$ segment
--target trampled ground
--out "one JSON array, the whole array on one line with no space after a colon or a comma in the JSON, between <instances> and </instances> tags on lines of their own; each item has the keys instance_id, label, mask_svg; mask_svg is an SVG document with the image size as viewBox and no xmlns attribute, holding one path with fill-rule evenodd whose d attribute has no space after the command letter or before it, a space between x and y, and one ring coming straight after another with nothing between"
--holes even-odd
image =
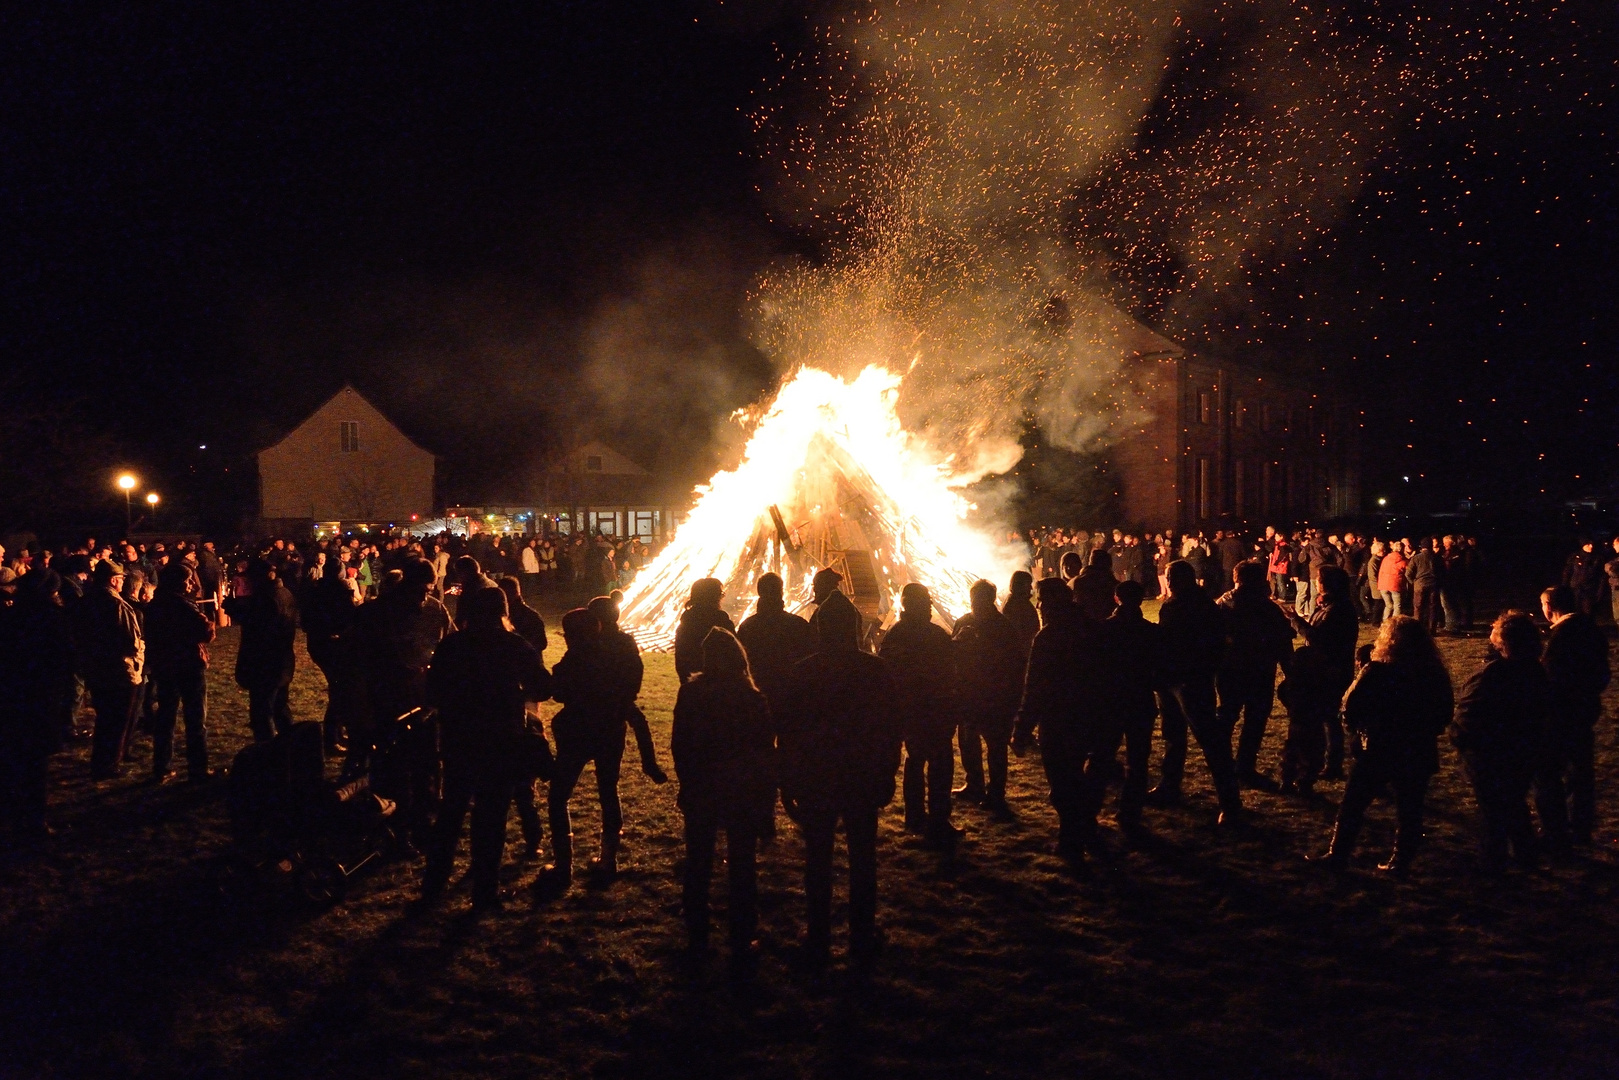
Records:
<instances>
[{"instance_id":1,"label":"trampled ground","mask_svg":"<svg viewBox=\"0 0 1619 1080\"><path fill-rule=\"evenodd\" d=\"M47 852L0 855L0 1077L249 1076L902 1076L1611 1077L1619 1074L1619 757L1608 720L1600 731L1599 782L1605 799L1597 851L1539 873L1487 878L1472 872L1472 805L1449 752L1431 802L1429 851L1408 885L1379 879L1372 867L1391 839L1390 809L1375 807L1356 872L1335 883L1301 859L1323 845L1340 785L1314 806L1250 793L1256 825L1237 837L1213 829L1213 800L1194 750L1187 808L1149 813L1152 841L1082 881L1048 853L1054 826L1036 759L1013 763L1014 824L994 824L969 807L957 813L971 833L951 862L911 845L892 806L883 819L881 911L890 944L870 985L857 985L840 967L826 983L808 983L792 966L801 919L798 840L789 824L761 860L764 963L753 987L732 989L718 961L695 975L682 964L677 869L681 853L673 784L659 789L627 769L624 875L604 892L582 887L547 905L531 898L532 863L507 862L508 911L488 924L468 919L463 885L444 909L415 912L420 863L392 863L358 884L347 903L329 910L227 900L216 883L228 846L222 786L144 788L139 775L95 789L82 743L57 758L52 818L66 830ZM230 682L234 631L216 649L211 689L216 761L225 762L245 741L245 700ZM645 705L664 747L675 680L668 657L649 656ZM293 702L299 718L318 718L322 677L302 656ZM587 782L575 802L581 857L593 855L595 799ZM1479 663L1484 644L1473 638L1444 646L1457 677ZM1281 731L1271 732L1265 762L1273 768Z\"/></svg>"}]
</instances>

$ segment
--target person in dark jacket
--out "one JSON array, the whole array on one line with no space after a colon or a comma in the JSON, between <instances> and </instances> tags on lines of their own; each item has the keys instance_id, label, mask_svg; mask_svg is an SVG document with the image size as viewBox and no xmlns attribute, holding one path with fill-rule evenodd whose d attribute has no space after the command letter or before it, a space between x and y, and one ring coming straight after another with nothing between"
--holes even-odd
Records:
<instances>
[{"instance_id":1,"label":"person in dark jacket","mask_svg":"<svg viewBox=\"0 0 1619 1080\"><path fill-rule=\"evenodd\" d=\"M146 611L144 623L147 646L147 661L157 695L157 709L152 728L153 750L153 782L163 783L173 775L169 767L172 759L174 731L179 711L184 708L188 781L195 783L210 778L206 740L208 646L215 638L214 624L193 603L200 587L196 574L184 562L170 562L160 572L158 589Z\"/></svg>"},{"instance_id":2,"label":"person in dark jacket","mask_svg":"<svg viewBox=\"0 0 1619 1080\"><path fill-rule=\"evenodd\" d=\"M377 739L398 718L426 704L426 677L436 645L454 628L451 617L441 602L430 595L435 579L434 567L424 559L408 558L398 570L399 582L385 589L379 598L358 608L351 628L353 657L357 672L357 695L344 770L346 774L356 774L366 769Z\"/></svg>"},{"instance_id":3,"label":"person in dark jacket","mask_svg":"<svg viewBox=\"0 0 1619 1080\"><path fill-rule=\"evenodd\" d=\"M766 696L773 712L780 712L786 705L785 695L790 687L795 665L816 650L816 635L808 621L785 610L782 579L775 573L765 573L757 582L758 602L755 612L741 623L736 632L736 637L745 649L750 673L758 688Z\"/></svg>"},{"instance_id":4,"label":"person in dark jacket","mask_svg":"<svg viewBox=\"0 0 1619 1080\"><path fill-rule=\"evenodd\" d=\"M311 659L321 671L327 683L327 703L323 718L324 745L329 756L343 750L343 737L351 719L355 697L352 657L343 637L356 618L356 596L346 579L340 564L328 564L328 571L306 584L299 606L299 617L306 636L306 646Z\"/></svg>"},{"instance_id":5,"label":"person in dark jacket","mask_svg":"<svg viewBox=\"0 0 1619 1080\"><path fill-rule=\"evenodd\" d=\"M1413 613L1431 634L1438 633L1443 624L1440 600L1442 587L1443 563L1437 549L1437 541L1431 537L1425 537L1420 542L1416 551L1409 560L1405 569L1406 580L1411 589Z\"/></svg>"},{"instance_id":6,"label":"person in dark jacket","mask_svg":"<svg viewBox=\"0 0 1619 1080\"><path fill-rule=\"evenodd\" d=\"M658 762L650 728L644 713L636 703L644 677L644 665L634 636L622 630L619 623L621 593L615 591L612 595L593 597L586 607L599 623L601 643L611 659L614 683L622 703L625 721L636 742L643 774L657 784L665 784L668 778Z\"/></svg>"},{"instance_id":7,"label":"person in dark jacket","mask_svg":"<svg viewBox=\"0 0 1619 1080\"><path fill-rule=\"evenodd\" d=\"M1108 773L1116 760L1119 741L1124 743L1126 758L1124 783L1117 810L1117 822L1127 833L1139 828L1148 786L1153 727L1158 715L1157 692L1164 687L1164 653L1162 627L1145 619L1140 608L1145 594L1139 583L1123 582L1115 590L1116 608L1101 627L1101 645L1110 685L1109 693L1114 715L1110 729L1111 743L1102 747L1095 760L1109 767L1095 771L1092 799L1092 817L1100 808Z\"/></svg>"},{"instance_id":8,"label":"person in dark jacket","mask_svg":"<svg viewBox=\"0 0 1619 1080\"><path fill-rule=\"evenodd\" d=\"M1237 775L1243 786L1268 791L1277 791L1277 783L1258 771L1257 760L1273 705L1277 668L1286 667L1292 656L1293 631L1288 618L1271 598L1264 565L1255 559L1238 563L1233 572L1235 587L1216 601L1224 616L1225 649L1217 680L1221 726L1234 732L1240 718L1242 725L1236 752Z\"/></svg>"},{"instance_id":9,"label":"person in dark jacket","mask_svg":"<svg viewBox=\"0 0 1619 1080\"><path fill-rule=\"evenodd\" d=\"M543 663L548 643L547 629L543 617L526 603L518 578L506 574L496 582L507 599L508 618L514 631L532 647ZM538 858L543 834L543 822L536 806L535 777L527 777L518 779L514 792L512 803L518 818L524 841L523 853L529 858Z\"/></svg>"},{"instance_id":10,"label":"person in dark jacket","mask_svg":"<svg viewBox=\"0 0 1619 1080\"><path fill-rule=\"evenodd\" d=\"M678 689L670 743L679 787L677 803L683 815L686 850L683 902L689 946L695 953L707 949L710 926L710 883L717 831L726 831L729 888L728 903L730 954L734 968L750 968L756 956L757 898L756 857L760 837L772 824L777 793L775 736L768 701L751 679L747 655L736 637L722 628L713 628L704 641L700 673Z\"/></svg>"},{"instance_id":11,"label":"person in dark jacket","mask_svg":"<svg viewBox=\"0 0 1619 1080\"><path fill-rule=\"evenodd\" d=\"M480 590L498 588L497 582L485 573L477 559L470 555L462 555L455 559L451 568L451 573L460 590L455 609L454 624L457 629L465 628L467 616L462 609L462 602L471 594Z\"/></svg>"},{"instance_id":12,"label":"person in dark jacket","mask_svg":"<svg viewBox=\"0 0 1619 1080\"><path fill-rule=\"evenodd\" d=\"M849 612L854 612L857 641L862 649L867 647L866 627L864 617L860 615L849 596L839 588L843 576L831 568L824 568L816 572L812 580L812 598L816 607L809 619L812 629L816 631L819 640L819 622L822 610L829 607L839 609L839 619L846 619Z\"/></svg>"},{"instance_id":13,"label":"person in dark jacket","mask_svg":"<svg viewBox=\"0 0 1619 1080\"><path fill-rule=\"evenodd\" d=\"M953 738L957 724L957 688L954 647L949 631L931 622L932 598L926 586L913 581L901 589L901 617L883 638L879 654L886 662L895 687L901 716L905 753L902 790L907 830L923 833L931 846L943 848L953 844L962 834L950 822L954 758Z\"/></svg>"},{"instance_id":14,"label":"person in dark jacket","mask_svg":"<svg viewBox=\"0 0 1619 1080\"><path fill-rule=\"evenodd\" d=\"M1543 843L1552 852L1564 850L1572 843L1590 845L1595 819L1594 729L1602 711L1601 695L1611 680L1608 640L1592 616L1579 611L1574 591L1563 585L1542 592L1542 610L1550 625L1542 662L1552 691L1544 751L1535 782L1536 808L1541 821Z\"/></svg>"},{"instance_id":15,"label":"person in dark jacket","mask_svg":"<svg viewBox=\"0 0 1619 1080\"><path fill-rule=\"evenodd\" d=\"M1016 571L1010 577L1007 598L1002 605L1001 612L1008 620L1018 634L1025 664L1034 639L1040 628L1040 621L1032 599L1034 585L1032 577L1027 571Z\"/></svg>"},{"instance_id":16,"label":"person in dark jacket","mask_svg":"<svg viewBox=\"0 0 1619 1080\"><path fill-rule=\"evenodd\" d=\"M1369 663L1362 668L1343 701L1344 719L1354 739L1354 761L1340 804L1332 839L1322 861L1334 868L1348 866L1368 805L1383 791L1391 788L1396 804L1398 828L1393 854L1378 869L1400 875L1408 873L1422 839L1423 807L1428 782L1438 770L1438 739L1450 721L1455 700L1450 678L1431 636L1417 619L1397 615L1383 624Z\"/></svg>"},{"instance_id":17,"label":"person in dark jacket","mask_svg":"<svg viewBox=\"0 0 1619 1080\"><path fill-rule=\"evenodd\" d=\"M1023 695L1011 748L1020 755L1038 744L1049 787L1049 798L1060 824L1054 853L1077 869L1083 865L1087 846L1096 842L1093 794L1098 777L1087 778L1087 769L1097 770L1114 718L1107 691L1108 662L1100 647L1100 626L1084 617L1060 583L1049 578L1037 584L1043 626L1031 652Z\"/></svg>"},{"instance_id":18,"label":"person in dark jacket","mask_svg":"<svg viewBox=\"0 0 1619 1080\"><path fill-rule=\"evenodd\" d=\"M1165 745L1159 784L1149 793L1149 801L1157 805L1176 805L1181 799L1188 728L1198 741L1218 799L1220 824L1238 824L1242 813L1240 789L1231 755L1231 730L1221 724L1217 707L1215 679L1224 657L1225 633L1222 612L1198 584L1195 567L1183 560L1171 564L1168 571L1169 597L1161 605L1159 615L1165 646L1165 691L1160 694L1161 730Z\"/></svg>"},{"instance_id":19,"label":"person in dark jacket","mask_svg":"<svg viewBox=\"0 0 1619 1080\"><path fill-rule=\"evenodd\" d=\"M1541 634L1527 612L1509 610L1498 617L1489 637L1496 656L1466 683L1459 700L1449 734L1466 767L1482 818L1481 841L1482 862L1486 869L1497 870L1504 866L1510 843L1512 857L1521 865L1532 866L1536 860L1535 835L1526 798L1542 753L1551 705L1551 686L1541 662Z\"/></svg>"},{"instance_id":20,"label":"person in dark jacket","mask_svg":"<svg viewBox=\"0 0 1619 1080\"><path fill-rule=\"evenodd\" d=\"M550 679L533 647L510 628L505 592L495 587L462 594L459 614L464 615L464 628L444 638L434 651L427 681L428 698L438 711L444 767L444 790L429 849L423 888L425 897L441 895L450 878L463 820L471 805L471 862L472 904L475 912L499 908L498 875L504 843L506 818L517 776L514 765L525 730L526 703L542 701L550 697Z\"/></svg>"},{"instance_id":21,"label":"person in dark jacket","mask_svg":"<svg viewBox=\"0 0 1619 1080\"><path fill-rule=\"evenodd\" d=\"M843 821L848 849L850 951L859 966L870 965L879 947L875 918L877 898L877 822L879 811L892 800L902 741L897 696L885 660L859 651L860 616L852 604L826 603L817 612L818 651L797 665L791 707L777 722L783 808L801 830L805 840L807 917L806 958L811 970L824 970L830 959L833 842L839 820Z\"/></svg>"},{"instance_id":22,"label":"person in dark jacket","mask_svg":"<svg viewBox=\"0 0 1619 1080\"><path fill-rule=\"evenodd\" d=\"M1005 800L1009 749L1016 713L1021 699L1028 654L1020 635L1010 620L995 607L995 586L981 579L970 588L971 610L958 619L952 632L960 685L961 712L958 735L965 785L955 793L970 801L981 802L989 811L1004 816L1010 812ZM988 761L988 777L986 786L984 767L986 753Z\"/></svg>"},{"instance_id":23,"label":"person in dark jacket","mask_svg":"<svg viewBox=\"0 0 1619 1080\"><path fill-rule=\"evenodd\" d=\"M675 636L674 655L677 677L683 685L700 669L703 643L709 630L717 625L733 633L735 628L730 616L720 608L723 595L723 583L713 578L704 578L692 583L689 597L679 620Z\"/></svg>"},{"instance_id":24,"label":"person in dark jacket","mask_svg":"<svg viewBox=\"0 0 1619 1080\"><path fill-rule=\"evenodd\" d=\"M235 674L237 684L249 693L249 721L255 740L263 742L292 727L288 695L295 668L294 646L297 624L297 604L291 593L281 582L273 565L263 560L254 560L249 567L250 594L244 597L233 597L227 601L227 612L241 630Z\"/></svg>"},{"instance_id":25,"label":"person in dark jacket","mask_svg":"<svg viewBox=\"0 0 1619 1080\"><path fill-rule=\"evenodd\" d=\"M617 790L627 727L624 705L624 671L602 640L600 622L588 609L580 608L565 613L562 624L566 652L552 669L552 697L564 706L551 720L556 752L555 771L548 788L548 807L553 840L554 861L544 869L536 885L544 892L564 892L572 879L572 832L568 804L585 764L594 763L601 814L600 855L592 871L604 878L616 873L616 857L622 826L622 812Z\"/></svg>"},{"instance_id":26,"label":"person in dark jacket","mask_svg":"<svg viewBox=\"0 0 1619 1080\"><path fill-rule=\"evenodd\" d=\"M32 569L17 581L14 601L0 607L0 826L9 826L15 836L23 840L44 840L55 834L47 820L50 757L60 748L64 732L63 712L70 714L76 694L74 636L58 593L58 575L46 568Z\"/></svg>"},{"instance_id":27,"label":"person in dark jacket","mask_svg":"<svg viewBox=\"0 0 1619 1080\"><path fill-rule=\"evenodd\" d=\"M1343 777L1344 740L1339 711L1343 696L1354 677L1359 624L1349 593L1349 578L1339 567L1322 567L1318 602L1308 620L1289 614L1289 619L1307 644L1293 655L1281 695L1289 714L1289 732L1283 751L1282 790L1290 794L1312 795L1314 784L1321 779L1335 780Z\"/></svg>"},{"instance_id":28,"label":"person in dark jacket","mask_svg":"<svg viewBox=\"0 0 1619 1080\"><path fill-rule=\"evenodd\" d=\"M1595 611L1605 579L1602 557L1595 552L1595 542L1586 538L1578 551L1570 554L1565 562L1562 583L1574 592L1580 612L1589 615Z\"/></svg>"},{"instance_id":29,"label":"person in dark jacket","mask_svg":"<svg viewBox=\"0 0 1619 1080\"><path fill-rule=\"evenodd\" d=\"M108 560L96 566L92 587L74 608L77 660L96 715L91 758L91 779L104 780L118 776L140 706L138 694L144 674L145 640L135 611L120 595L126 572L121 564Z\"/></svg>"},{"instance_id":30,"label":"person in dark jacket","mask_svg":"<svg viewBox=\"0 0 1619 1080\"><path fill-rule=\"evenodd\" d=\"M1072 599L1084 617L1098 624L1105 620L1112 612L1114 590L1118 582L1115 577L1112 556L1107 549L1098 549L1092 552L1089 564L1072 583Z\"/></svg>"}]
</instances>

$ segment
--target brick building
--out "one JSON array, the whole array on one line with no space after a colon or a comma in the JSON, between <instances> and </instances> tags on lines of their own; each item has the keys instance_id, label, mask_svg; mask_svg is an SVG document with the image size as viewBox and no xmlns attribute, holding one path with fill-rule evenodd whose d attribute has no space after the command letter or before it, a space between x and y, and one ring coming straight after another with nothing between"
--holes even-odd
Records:
<instances>
[{"instance_id":1,"label":"brick building","mask_svg":"<svg viewBox=\"0 0 1619 1080\"><path fill-rule=\"evenodd\" d=\"M1126 361L1150 417L1108 450L1108 469L1117 481L1124 522L1142 528L1208 529L1228 524L1263 526L1355 516L1361 512L1360 452L1361 414L1326 382L1285 377L1170 347Z\"/></svg>"},{"instance_id":2,"label":"brick building","mask_svg":"<svg viewBox=\"0 0 1619 1080\"><path fill-rule=\"evenodd\" d=\"M260 515L265 529L285 536L338 526L388 526L431 517L434 509L436 460L433 454L414 443L352 387L347 385L280 441L257 454L260 495Z\"/></svg>"}]
</instances>

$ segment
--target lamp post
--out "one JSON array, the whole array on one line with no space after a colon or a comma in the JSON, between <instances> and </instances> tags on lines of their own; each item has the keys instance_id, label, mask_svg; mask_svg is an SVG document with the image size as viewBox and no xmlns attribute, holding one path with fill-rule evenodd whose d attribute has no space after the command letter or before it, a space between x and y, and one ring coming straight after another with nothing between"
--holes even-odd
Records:
<instances>
[{"instance_id":1,"label":"lamp post","mask_svg":"<svg viewBox=\"0 0 1619 1080\"><path fill-rule=\"evenodd\" d=\"M132 516L131 493L137 483L136 476L125 472L117 478L116 484L124 492L126 503L126 536L132 529Z\"/></svg>"},{"instance_id":2,"label":"lamp post","mask_svg":"<svg viewBox=\"0 0 1619 1080\"><path fill-rule=\"evenodd\" d=\"M146 495L146 501L150 507L150 511L152 524L155 528L156 522L156 513L157 507L160 501L160 496L155 492L151 492Z\"/></svg>"}]
</instances>

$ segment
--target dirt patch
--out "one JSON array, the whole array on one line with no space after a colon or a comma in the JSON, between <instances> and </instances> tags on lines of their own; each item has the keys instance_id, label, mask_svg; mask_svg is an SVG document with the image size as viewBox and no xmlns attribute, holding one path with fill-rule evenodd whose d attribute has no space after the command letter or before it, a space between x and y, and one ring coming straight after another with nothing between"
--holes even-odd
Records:
<instances>
[{"instance_id":1,"label":"dirt patch","mask_svg":"<svg viewBox=\"0 0 1619 1080\"><path fill-rule=\"evenodd\" d=\"M908 843L892 806L882 819L880 916L890 943L872 982L859 986L840 969L819 985L794 973L802 913L798 840L789 824L761 859L762 970L755 986L733 989L718 963L695 974L682 965L679 901L680 822L673 795L626 768L624 876L604 892L580 887L551 904L532 899L533 864L507 861L508 912L492 924L469 920L463 881L444 910L414 912L420 862L386 865L333 910L226 901L215 881L228 845L222 787L142 787L138 776L96 788L83 744L56 758L52 818L67 829L47 853L6 852L0 869L0 1076L899 1076L1610 1077L1619 1074L1619 892L1613 724L1605 719L1599 734L1600 850L1538 873L1489 878L1473 873L1472 800L1449 752L1431 798L1428 851L1409 884L1380 880L1371 868L1393 839L1390 808L1374 807L1354 873L1329 881L1301 859L1324 844L1340 784L1311 806L1250 792L1256 826L1234 838L1213 829L1214 799L1194 750L1185 809L1148 812L1151 840L1081 881L1048 852L1055 830L1037 760L1014 761L1010 796L1018 821L997 825L969 807L956 815L971 834L950 862ZM234 631L216 648L211 701L215 762L225 762L247 739L245 699L230 682ZM650 655L644 705L665 749L675 682L668 656ZM292 705L298 718L319 718L324 682L301 652ZM575 818L581 858L595 851L593 787L582 783ZM1481 661L1482 641L1443 644L1457 679ZM1278 713L1261 762L1274 771L1282 727Z\"/></svg>"}]
</instances>

